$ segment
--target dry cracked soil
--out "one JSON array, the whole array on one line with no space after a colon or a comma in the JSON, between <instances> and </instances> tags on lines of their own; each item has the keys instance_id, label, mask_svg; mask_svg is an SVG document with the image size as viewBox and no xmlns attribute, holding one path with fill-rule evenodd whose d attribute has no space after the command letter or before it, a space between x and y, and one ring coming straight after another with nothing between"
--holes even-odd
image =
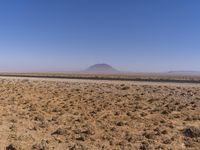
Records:
<instances>
[{"instance_id":1,"label":"dry cracked soil","mask_svg":"<svg viewBox=\"0 0 200 150\"><path fill-rule=\"evenodd\" d=\"M11 150L102 150L100 149L110 150L182 150L186 149L191 150L200 150L200 86L185 86L161 84L141 84L125 82L98 82L62 81L33 80L25 79L0 79L0 149Z\"/></svg>"}]
</instances>

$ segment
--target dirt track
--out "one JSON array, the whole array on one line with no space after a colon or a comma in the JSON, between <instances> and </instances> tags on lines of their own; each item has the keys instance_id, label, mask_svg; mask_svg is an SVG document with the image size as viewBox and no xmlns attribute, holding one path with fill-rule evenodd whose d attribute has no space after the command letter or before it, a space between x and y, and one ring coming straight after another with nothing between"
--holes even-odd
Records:
<instances>
[{"instance_id":1,"label":"dirt track","mask_svg":"<svg viewBox=\"0 0 200 150\"><path fill-rule=\"evenodd\" d=\"M199 84L152 83L146 82L104 81L82 80L39 79L15 78L7 78L0 77L0 113L2 117L0 119L0 149L12 148L19 149L33 149L37 150L42 149L46 150L51 149L111 149L138 149L142 150L153 149L199 149L200 145L200 88Z\"/></svg>"}]
</instances>

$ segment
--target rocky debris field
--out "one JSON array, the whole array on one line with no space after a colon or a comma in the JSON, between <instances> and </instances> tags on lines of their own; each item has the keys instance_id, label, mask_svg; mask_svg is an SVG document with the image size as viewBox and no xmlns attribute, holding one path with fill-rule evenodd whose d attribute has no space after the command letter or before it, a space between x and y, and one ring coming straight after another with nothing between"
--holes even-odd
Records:
<instances>
[{"instance_id":1,"label":"rocky debris field","mask_svg":"<svg viewBox=\"0 0 200 150\"><path fill-rule=\"evenodd\" d=\"M110 150L182 150L186 149L191 150L199 150L200 146L200 86L181 86L160 84L156 85L148 85L132 84L127 82L123 83L103 82L81 82L55 81L19 79L0 79L0 149L11 150L97 150L101 149Z\"/></svg>"}]
</instances>

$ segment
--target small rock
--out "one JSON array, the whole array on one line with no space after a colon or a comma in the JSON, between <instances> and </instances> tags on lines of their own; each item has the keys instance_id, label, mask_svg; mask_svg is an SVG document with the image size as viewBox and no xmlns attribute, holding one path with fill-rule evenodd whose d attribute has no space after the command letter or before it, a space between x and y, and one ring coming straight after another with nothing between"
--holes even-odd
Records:
<instances>
[{"instance_id":1,"label":"small rock","mask_svg":"<svg viewBox=\"0 0 200 150\"><path fill-rule=\"evenodd\" d=\"M166 137L164 138L163 139L163 143L166 144L171 144L172 141L168 138Z\"/></svg>"},{"instance_id":2,"label":"small rock","mask_svg":"<svg viewBox=\"0 0 200 150\"><path fill-rule=\"evenodd\" d=\"M6 149L7 150L16 150L16 148L11 144L7 146Z\"/></svg>"},{"instance_id":3,"label":"small rock","mask_svg":"<svg viewBox=\"0 0 200 150\"><path fill-rule=\"evenodd\" d=\"M52 135L62 135L66 134L66 130L61 128L58 128L56 131L51 134Z\"/></svg>"},{"instance_id":4,"label":"small rock","mask_svg":"<svg viewBox=\"0 0 200 150\"><path fill-rule=\"evenodd\" d=\"M139 150L149 150L149 148L148 144L142 144L139 148Z\"/></svg>"},{"instance_id":5,"label":"small rock","mask_svg":"<svg viewBox=\"0 0 200 150\"><path fill-rule=\"evenodd\" d=\"M124 124L125 123L121 121L117 121L114 123L118 126L123 126Z\"/></svg>"},{"instance_id":6,"label":"small rock","mask_svg":"<svg viewBox=\"0 0 200 150\"><path fill-rule=\"evenodd\" d=\"M195 138L200 137L200 129L192 126L191 127L187 127L186 130L185 128L183 132L184 136L192 138Z\"/></svg>"},{"instance_id":7,"label":"small rock","mask_svg":"<svg viewBox=\"0 0 200 150\"><path fill-rule=\"evenodd\" d=\"M131 88L122 84L121 86L121 90L127 90Z\"/></svg>"},{"instance_id":8,"label":"small rock","mask_svg":"<svg viewBox=\"0 0 200 150\"><path fill-rule=\"evenodd\" d=\"M81 141L85 141L86 136L85 138L84 134L77 134L75 138L77 140Z\"/></svg>"},{"instance_id":9,"label":"small rock","mask_svg":"<svg viewBox=\"0 0 200 150\"><path fill-rule=\"evenodd\" d=\"M32 150L46 150L47 149L46 145L47 141L43 140L39 143L35 144L32 146Z\"/></svg>"}]
</instances>

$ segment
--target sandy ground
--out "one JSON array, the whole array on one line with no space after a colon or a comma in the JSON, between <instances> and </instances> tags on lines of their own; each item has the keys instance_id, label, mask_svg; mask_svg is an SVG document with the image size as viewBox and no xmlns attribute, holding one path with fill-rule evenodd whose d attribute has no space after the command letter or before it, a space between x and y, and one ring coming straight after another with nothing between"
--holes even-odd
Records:
<instances>
[{"instance_id":1,"label":"sandy ground","mask_svg":"<svg viewBox=\"0 0 200 150\"><path fill-rule=\"evenodd\" d=\"M32 150L50 150L54 149L59 150L86 150L97 149L116 150L120 149L129 150L151 150L155 149L162 150L162 149L171 150L194 149L199 150L200 146L200 84L194 84L158 83L145 82L105 81L80 80L58 79L11 78L1 76L0 81L0 149L15 150Z\"/></svg>"}]
</instances>

